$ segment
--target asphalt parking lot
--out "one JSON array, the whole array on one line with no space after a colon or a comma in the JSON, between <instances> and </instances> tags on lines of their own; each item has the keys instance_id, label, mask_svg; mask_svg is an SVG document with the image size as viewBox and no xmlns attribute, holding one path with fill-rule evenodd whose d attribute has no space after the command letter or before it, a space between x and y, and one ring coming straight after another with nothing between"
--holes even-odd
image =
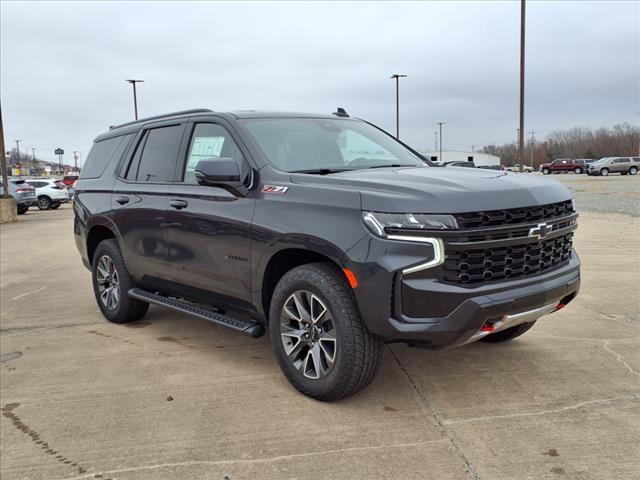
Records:
<instances>
[{"instance_id":1,"label":"asphalt parking lot","mask_svg":"<svg viewBox=\"0 0 640 480\"><path fill-rule=\"evenodd\" d=\"M367 391L339 403L325 404L304 397L289 386L277 367L267 336L256 340L206 322L152 306L145 320L128 326L109 324L100 316L91 291L90 274L81 264L72 236L72 210L68 204L56 211L29 211L18 223L1 226L0 336L1 479L26 479L344 479L639 479L640 453L640 178L556 175L575 192L581 216L575 245L583 263L582 293L569 307L541 321L526 335L506 345L479 343L447 351L433 352L397 345L387 346L381 371Z\"/></svg>"}]
</instances>

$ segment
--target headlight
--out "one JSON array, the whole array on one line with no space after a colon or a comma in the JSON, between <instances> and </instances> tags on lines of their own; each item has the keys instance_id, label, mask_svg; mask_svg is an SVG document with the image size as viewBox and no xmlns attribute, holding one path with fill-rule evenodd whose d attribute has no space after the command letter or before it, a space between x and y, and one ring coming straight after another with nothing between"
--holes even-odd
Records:
<instances>
[{"instance_id":1,"label":"headlight","mask_svg":"<svg viewBox=\"0 0 640 480\"><path fill-rule=\"evenodd\" d=\"M387 229L408 230L448 230L457 229L458 227L455 217L451 215L411 214L367 212L363 212L363 220L368 229L374 234L387 239Z\"/></svg>"},{"instance_id":2,"label":"headlight","mask_svg":"<svg viewBox=\"0 0 640 480\"><path fill-rule=\"evenodd\" d=\"M408 274L431 268L443 264L445 257L443 240L432 235L437 235L437 231L457 229L458 225L454 217L450 215L406 214L381 213L373 212L363 212L363 220L368 229L375 235L390 240L421 243L431 245L433 252L432 256L425 262L408 267L402 270L402 274ZM423 233L419 236L413 235L404 235L402 229L407 233L419 231ZM386 229L398 230L389 234Z\"/></svg>"}]
</instances>

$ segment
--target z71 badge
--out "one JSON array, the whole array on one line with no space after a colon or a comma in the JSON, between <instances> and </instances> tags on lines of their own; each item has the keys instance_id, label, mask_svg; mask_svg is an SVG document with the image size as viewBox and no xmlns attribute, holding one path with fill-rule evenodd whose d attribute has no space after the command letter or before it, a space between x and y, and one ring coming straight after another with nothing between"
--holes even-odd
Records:
<instances>
[{"instance_id":1,"label":"z71 badge","mask_svg":"<svg viewBox=\"0 0 640 480\"><path fill-rule=\"evenodd\" d=\"M274 194L283 195L287 192L289 187L285 186L265 185L264 185L261 190L262 193L267 193Z\"/></svg>"}]
</instances>

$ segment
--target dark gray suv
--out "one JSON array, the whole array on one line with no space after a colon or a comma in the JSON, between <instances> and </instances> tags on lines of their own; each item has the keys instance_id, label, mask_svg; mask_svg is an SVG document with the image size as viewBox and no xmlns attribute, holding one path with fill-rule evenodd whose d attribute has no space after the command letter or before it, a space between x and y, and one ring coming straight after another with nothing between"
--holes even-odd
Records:
<instances>
[{"instance_id":1,"label":"dark gray suv","mask_svg":"<svg viewBox=\"0 0 640 480\"><path fill-rule=\"evenodd\" d=\"M115 127L96 139L76 186L74 233L84 263L91 271L96 300L106 319L120 324L141 319L152 302L258 337L268 328L275 354L286 377L302 393L329 402L358 392L372 381L380 364L385 342L402 342L426 348L453 347L474 341L503 342L524 334L541 316L560 310L576 296L580 282L579 260L572 247L577 215L569 191L556 181L499 171L435 166L408 146L366 121L350 118L341 108L334 115L246 112L220 113L202 109L155 117Z\"/></svg>"}]
</instances>

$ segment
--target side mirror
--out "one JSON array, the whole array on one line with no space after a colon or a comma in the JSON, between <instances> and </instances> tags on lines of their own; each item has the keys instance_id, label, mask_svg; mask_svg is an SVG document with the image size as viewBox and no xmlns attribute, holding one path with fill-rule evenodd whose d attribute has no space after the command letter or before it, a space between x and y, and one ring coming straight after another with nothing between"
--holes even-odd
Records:
<instances>
[{"instance_id":1,"label":"side mirror","mask_svg":"<svg viewBox=\"0 0 640 480\"><path fill-rule=\"evenodd\" d=\"M242 196L246 195L248 190L243 181L251 174L248 167L242 170L247 170L246 172L242 172L240 167L235 159L228 157L220 157L206 159L199 161L194 171L198 185L220 187Z\"/></svg>"}]
</instances>

